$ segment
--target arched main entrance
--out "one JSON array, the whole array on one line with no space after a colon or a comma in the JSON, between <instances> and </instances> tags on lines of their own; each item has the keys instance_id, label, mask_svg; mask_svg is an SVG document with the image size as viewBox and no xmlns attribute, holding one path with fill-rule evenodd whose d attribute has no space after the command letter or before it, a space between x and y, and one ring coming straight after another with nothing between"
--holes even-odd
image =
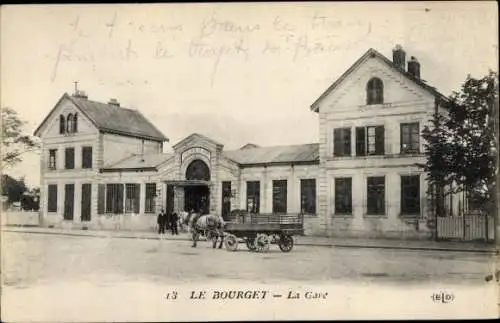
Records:
<instances>
[{"instance_id":1,"label":"arched main entrance","mask_svg":"<svg viewBox=\"0 0 500 323\"><path fill-rule=\"evenodd\" d=\"M203 161L199 159L196 159L189 164L186 170L185 177L188 182L192 180L192 184L188 184L184 189L184 208L187 212L192 210L205 214L209 213L210 192L208 186L205 182L210 181L210 170L207 164Z\"/></svg>"}]
</instances>

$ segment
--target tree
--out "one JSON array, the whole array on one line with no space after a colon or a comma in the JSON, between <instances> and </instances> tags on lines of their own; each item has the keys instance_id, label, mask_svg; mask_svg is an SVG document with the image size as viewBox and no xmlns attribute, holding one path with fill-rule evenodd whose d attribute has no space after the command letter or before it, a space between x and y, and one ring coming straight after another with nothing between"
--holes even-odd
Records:
<instances>
[{"instance_id":1,"label":"tree","mask_svg":"<svg viewBox=\"0 0 500 323\"><path fill-rule=\"evenodd\" d=\"M425 126L421 134L425 140L425 148L427 155L426 164L420 166L426 170L427 174L428 187L427 194L432 197L434 202L433 206L437 216L444 216L444 203L445 193L444 188L453 181L452 164L451 156L453 155L453 146L450 140L451 137L445 125L448 121L446 117L441 113L437 111L433 114L432 127Z\"/></svg>"},{"instance_id":2,"label":"tree","mask_svg":"<svg viewBox=\"0 0 500 323\"><path fill-rule=\"evenodd\" d=\"M468 76L460 90L452 94L445 109L447 113L435 113L432 120L433 128L425 127L422 134L426 142L427 161L425 165L421 165L428 174L428 179L431 184L436 184L438 189L453 183L457 184L449 193L460 192L464 191L469 197L473 197L481 208L489 213L494 205L493 198L496 193L496 160L497 156L496 147L495 117L494 104L498 98L498 78L495 72L490 71L488 75L478 79ZM438 193L436 207L439 208L441 194Z\"/></svg>"},{"instance_id":3,"label":"tree","mask_svg":"<svg viewBox=\"0 0 500 323\"><path fill-rule=\"evenodd\" d=\"M28 189L25 184L24 179L17 180L9 175L3 174L1 177L1 185L2 195L8 196L8 204L15 202L21 201L23 195Z\"/></svg>"},{"instance_id":4,"label":"tree","mask_svg":"<svg viewBox=\"0 0 500 323\"><path fill-rule=\"evenodd\" d=\"M2 109L2 121L1 125L2 131L2 162L3 166L13 166L22 161L21 155L27 152L38 151L40 147L39 139L23 132L23 129L25 122L21 120L17 112L11 108L7 107Z\"/></svg>"}]
</instances>

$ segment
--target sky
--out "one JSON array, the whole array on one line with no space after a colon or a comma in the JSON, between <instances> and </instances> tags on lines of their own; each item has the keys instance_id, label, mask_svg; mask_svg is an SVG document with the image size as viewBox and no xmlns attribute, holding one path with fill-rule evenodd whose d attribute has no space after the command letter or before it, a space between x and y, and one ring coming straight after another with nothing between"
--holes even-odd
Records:
<instances>
[{"instance_id":1,"label":"sky","mask_svg":"<svg viewBox=\"0 0 500 323\"><path fill-rule=\"evenodd\" d=\"M309 107L336 79L371 47L392 59L394 45L401 44L409 56L415 56L421 64L421 77L445 95L459 89L468 74L478 77L485 75L489 69L498 71L498 19L496 2L434 2L276 3L221 4L31 5L1 6L1 53L0 57L1 107L13 107L26 122L25 131L32 133L64 93L73 93L77 80L79 90L85 91L91 100L106 102L115 97L123 107L138 109L170 139L164 151L169 151L172 145L195 131L223 143L226 150L236 149L249 142L264 146L318 142L318 117ZM25 154L23 163L4 171L16 177L25 176L28 185L37 186L39 182L39 155Z\"/></svg>"}]
</instances>

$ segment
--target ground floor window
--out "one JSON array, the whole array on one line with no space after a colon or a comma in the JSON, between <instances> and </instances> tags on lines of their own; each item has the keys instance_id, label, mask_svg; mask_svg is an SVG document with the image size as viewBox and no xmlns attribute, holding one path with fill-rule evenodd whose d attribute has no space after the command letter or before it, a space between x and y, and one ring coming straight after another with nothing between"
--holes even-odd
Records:
<instances>
[{"instance_id":1,"label":"ground floor window","mask_svg":"<svg viewBox=\"0 0 500 323\"><path fill-rule=\"evenodd\" d=\"M367 177L367 215L381 215L385 214L385 177Z\"/></svg>"},{"instance_id":2,"label":"ground floor window","mask_svg":"<svg viewBox=\"0 0 500 323\"><path fill-rule=\"evenodd\" d=\"M420 214L420 175L413 175L411 176L401 176L401 215L416 215Z\"/></svg>"},{"instance_id":3,"label":"ground floor window","mask_svg":"<svg viewBox=\"0 0 500 323\"><path fill-rule=\"evenodd\" d=\"M118 214L123 213L123 192L124 184L106 184L106 213L111 213Z\"/></svg>"},{"instance_id":4,"label":"ground floor window","mask_svg":"<svg viewBox=\"0 0 500 323\"><path fill-rule=\"evenodd\" d=\"M58 188L56 184L51 184L49 185L48 186L48 204L47 202L48 208L48 212L57 212L57 208L58 196L57 197L58 192Z\"/></svg>"},{"instance_id":5,"label":"ground floor window","mask_svg":"<svg viewBox=\"0 0 500 323\"><path fill-rule=\"evenodd\" d=\"M260 211L260 181L247 181L247 212L254 213L259 213Z\"/></svg>"},{"instance_id":6,"label":"ground floor window","mask_svg":"<svg viewBox=\"0 0 500 323\"><path fill-rule=\"evenodd\" d=\"M146 183L145 200L145 213L155 213L156 211L156 183Z\"/></svg>"},{"instance_id":7,"label":"ground floor window","mask_svg":"<svg viewBox=\"0 0 500 323\"><path fill-rule=\"evenodd\" d=\"M286 213L287 211L287 180L273 180L273 203L272 212L275 213Z\"/></svg>"},{"instance_id":8,"label":"ground floor window","mask_svg":"<svg viewBox=\"0 0 500 323\"><path fill-rule=\"evenodd\" d=\"M316 214L316 179L301 179L301 212L305 214Z\"/></svg>"},{"instance_id":9,"label":"ground floor window","mask_svg":"<svg viewBox=\"0 0 500 323\"><path fill-rule=\"evenodd\" d=\"M138 184L126 184L126 189L125 208L125 212L128 213L139 213L140 197L140 185Z\"/></svg>"},{"instance_id":10,"label":"ground floor window","mask_svg":"<svg viewBox=\"0 0 500 323\"><path fill-rule=\"evenodd\" d=\"M335 214L342 215L352 215L352 178L335 178Z\"/></svg>"}]
</instances>

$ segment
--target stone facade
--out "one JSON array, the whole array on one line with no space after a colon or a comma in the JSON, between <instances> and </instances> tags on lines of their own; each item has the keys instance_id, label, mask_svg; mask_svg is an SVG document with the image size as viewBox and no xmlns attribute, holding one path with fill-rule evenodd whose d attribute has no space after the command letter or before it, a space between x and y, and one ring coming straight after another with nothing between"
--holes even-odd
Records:
<instances>
[{"instance_id":1,"label":"stone facade","mask_svg":"<svg viewBox=\"0 0 500 323\"><path fill-rule=\"evenodd\" d=\"M301 186L301 180L314 180L314 213L305 215L305 233L311 235L422 238L429 237L430 231L426 224L428 211L425 175L416 165L425 161L423 140L419 134L436 110L442 111L443 96L420 80L420 66L413 66L413 76L371 48L310 107L318 114L319 132L319 144L291 147L260 147L248 144L237 151L226 152L223 145L199 134L193 134L173 146L173 153L163 154L163 140L144 136L132 136L103 131L97 127L69 100L61 100L49 118L45 120L38 132L43 141L43 153L41 159L41 196L43 219L46 225L63 226L82 226L82 184L91 184L90 220L85 218L84 225L97 229L109 229L152 230L156 224L156 215L161 208L177 212L185 209L188 185L208 186L209 213L223 214L223 201L230 199L230 209L247 209L248 198L247 181L259 181L259 213L273 213L273 181L286 180L286 213L292 214L303 213ZM105 201L99 201L99 186L108 184L137 184L139 188L138 212L109 213L107 204L99 211ZM409 175L418 176L418 195L418 213L406 214L402 199L402 178ZM351 184L350 191L351 208L347 213L336 210L336 184L338 178L348 178ZM382 191L377 203L382 204L374 215L368 208L368 182L372 177L383 178ZM403 124L418 125L418 145L410 154L403 150ZM63 135L58 132L58 115L79 114L78 132ZM208 180L187 180L187 170L194 161L202 161L209 171ZM73 207L72 219L64 220L65 184L75 184ZM83 169L81 151L84 146L93 146L92 169ZM75 169L64 169L64 150L67 146L75 148ZM336 152L336 130L341 128L350 139L342 144L346 152L340 157ZM57 183L57 211L48 212L48 187ZM383 128L376 144L379 152L372 155L368 130L372 127ZM377 95L384 96L379 102L369 102L371 83L376 77L383 86ZM56 170L48 168L49 149L58 149ZM154 199L154 211L146 211L146 199ZM155 183L154 196L147 196L147 186ZM167 197L168 187L173 187L173 198ZM230 185L230 194L223 192L223 185Z\"/></svg>"}]
</instances>

